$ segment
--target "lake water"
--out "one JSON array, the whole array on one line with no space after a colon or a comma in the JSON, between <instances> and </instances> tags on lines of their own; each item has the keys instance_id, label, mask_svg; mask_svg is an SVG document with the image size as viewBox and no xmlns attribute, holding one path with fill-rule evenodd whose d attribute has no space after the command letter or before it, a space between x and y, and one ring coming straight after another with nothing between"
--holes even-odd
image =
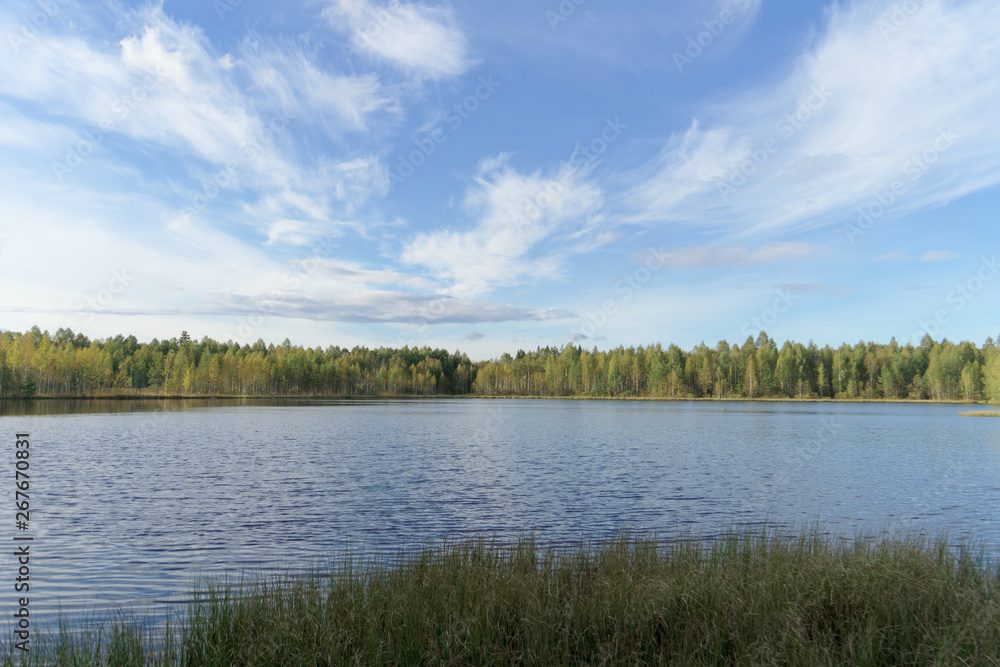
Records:
<instances>
[{"instance_id":1,"label":"lake water","mask_svg":"<svg viewBox=\"0 0 1000 667\"><path fill-rule=\"evenodd\" d=\"M12 455L15 432L31 433L31 605L34 621L49 622L58 609L72 618L103 615L111 608L179 609L199 576L321 567L349 547L371 553L455 536L493 534L505 539L533 530L542 543L606 536L624 528L669 534L711 534L734 525L768 523L782 528L819 528L837 536L895 531L934 533L946 529L955 539L977 538L995 554L1000 553L1000 419L961 418L955 405L891 404L504 400L457 399L389 401L143 401L6 403L0 431ZM9 499L3 520L8 544L14 544L14 458L9 455L1 493ZM0 561L0 578L13 582L17 567L10 548ZM10 587L1 604L12 606L16 596Z\"/></svg>"}]
</instances>

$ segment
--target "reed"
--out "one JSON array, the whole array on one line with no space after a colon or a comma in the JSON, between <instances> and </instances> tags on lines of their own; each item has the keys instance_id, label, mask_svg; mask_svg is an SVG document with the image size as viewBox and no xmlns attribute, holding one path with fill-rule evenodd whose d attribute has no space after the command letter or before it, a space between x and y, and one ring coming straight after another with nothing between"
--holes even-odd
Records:
<instances>
[{"instance_id":1,"label":"reed","mask_svg":"<svg viewBox=\"0 0 1000 667\"><path fill-rule=\"evenodd\" d=\"M343 664L562 665L593 664L769 665L774 664L843 665L1000 665L1000 574L983 549L950 546L946 540L920 537L842 540L824 537L817 530L789 537L768 530L729 533L708 543L691 539L667 541L627 534L570 548L540 545L530 536L508 545L481 538L403 553L393 562L346 555L332 570L307 576L261 577L245 586L211 585L178 625L154 636L127 619L121 619L74 642L54 640L23 664L339 665Z\"/></svg>"}]
</instances>

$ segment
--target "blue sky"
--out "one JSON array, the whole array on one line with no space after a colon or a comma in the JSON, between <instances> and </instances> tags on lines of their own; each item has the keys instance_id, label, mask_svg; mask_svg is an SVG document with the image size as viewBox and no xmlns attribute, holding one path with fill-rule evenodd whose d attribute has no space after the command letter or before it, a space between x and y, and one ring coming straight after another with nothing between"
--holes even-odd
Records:
<instances>
[{"instance_id":1,"label":"blue sky","mask_svg":"<svg viewBox=\"0 0 1000 667\"><path fill-rule=\"evenodd\" d=\"M13 1L0 8L0 329L70 328L96 338L131 332L144 340L189 334L225 340L380 346L430 345L485 358L522 348L573 343L600 348L655 343L741 342L763 328L774 338L830 343L933 337L979 342L1000 333L1000 265L996 265L1000 195L1000 42L1000 6L993 0L633 2L320 0L298 4L240 0L131 4L74 0Z\"/></svg>"}]
</instances>

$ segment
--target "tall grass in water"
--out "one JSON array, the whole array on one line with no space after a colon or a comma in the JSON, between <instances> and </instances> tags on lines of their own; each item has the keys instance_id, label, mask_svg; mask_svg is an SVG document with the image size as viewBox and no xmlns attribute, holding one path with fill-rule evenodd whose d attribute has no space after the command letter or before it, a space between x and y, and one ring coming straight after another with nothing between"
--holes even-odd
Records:
<instances>
[{"instance_id":1,"label":"tall grass in water","mask_svg":"<svg viewBox=\"0 0 1000 667\"><path fill-rule=\"evenodd\" d=\"M505 547L483 540L462 542L412 553L393 565L347 557L330 573L304 578L270 578L239 591L220 585L192 607L172 641L156 655L142 633L119 624L120 638L108 633L98 651L92 644L73 647L81 656L108 664L260 665L417 664L533 664L836 665L1000 665L1000 574L981 552L949 548L945 542L920 539L838 541L813 533L797 538L764 533L731 533L707 546L690 539L666 543L630 535L568 551L539 546L529 538ZM74 665L69 651L56 662Z\"/></svg>"}]
</instances>

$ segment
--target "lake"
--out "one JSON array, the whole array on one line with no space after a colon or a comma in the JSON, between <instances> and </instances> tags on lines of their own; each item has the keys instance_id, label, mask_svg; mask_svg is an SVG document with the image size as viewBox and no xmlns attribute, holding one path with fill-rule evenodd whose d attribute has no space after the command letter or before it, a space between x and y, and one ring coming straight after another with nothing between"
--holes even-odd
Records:
<instances>
[{"instance_id":1,"label":"lake","mask_svg":"<svg viewBox=\"0 0 1000 667\"><path fill-rule=\"evenodd\" d=\"M770 524L787 529L818 527L837 536L898 531L950 534L955 539L976 538L995 554L1000 553L1000 419L962 419L958 405L747 402L690 402L455 399L360 401L42 401L0 404L0 430L13 453L15 432L31 433L31 600L33 620L49 622L59 609L73 620L138 605L153 615L180 608L199 576L305 569L326 563L345 552L390 553L399 547L467 535L496 535L504 540L532 530L542 542L567 542L610 535L624 528L661 534L713 534L735 525ZM14 535L13 457L7 455L5 522L8 544ZM0 576L13 582L17 566L11 549L5 550Z\"/></svg>"}]
</instances>

